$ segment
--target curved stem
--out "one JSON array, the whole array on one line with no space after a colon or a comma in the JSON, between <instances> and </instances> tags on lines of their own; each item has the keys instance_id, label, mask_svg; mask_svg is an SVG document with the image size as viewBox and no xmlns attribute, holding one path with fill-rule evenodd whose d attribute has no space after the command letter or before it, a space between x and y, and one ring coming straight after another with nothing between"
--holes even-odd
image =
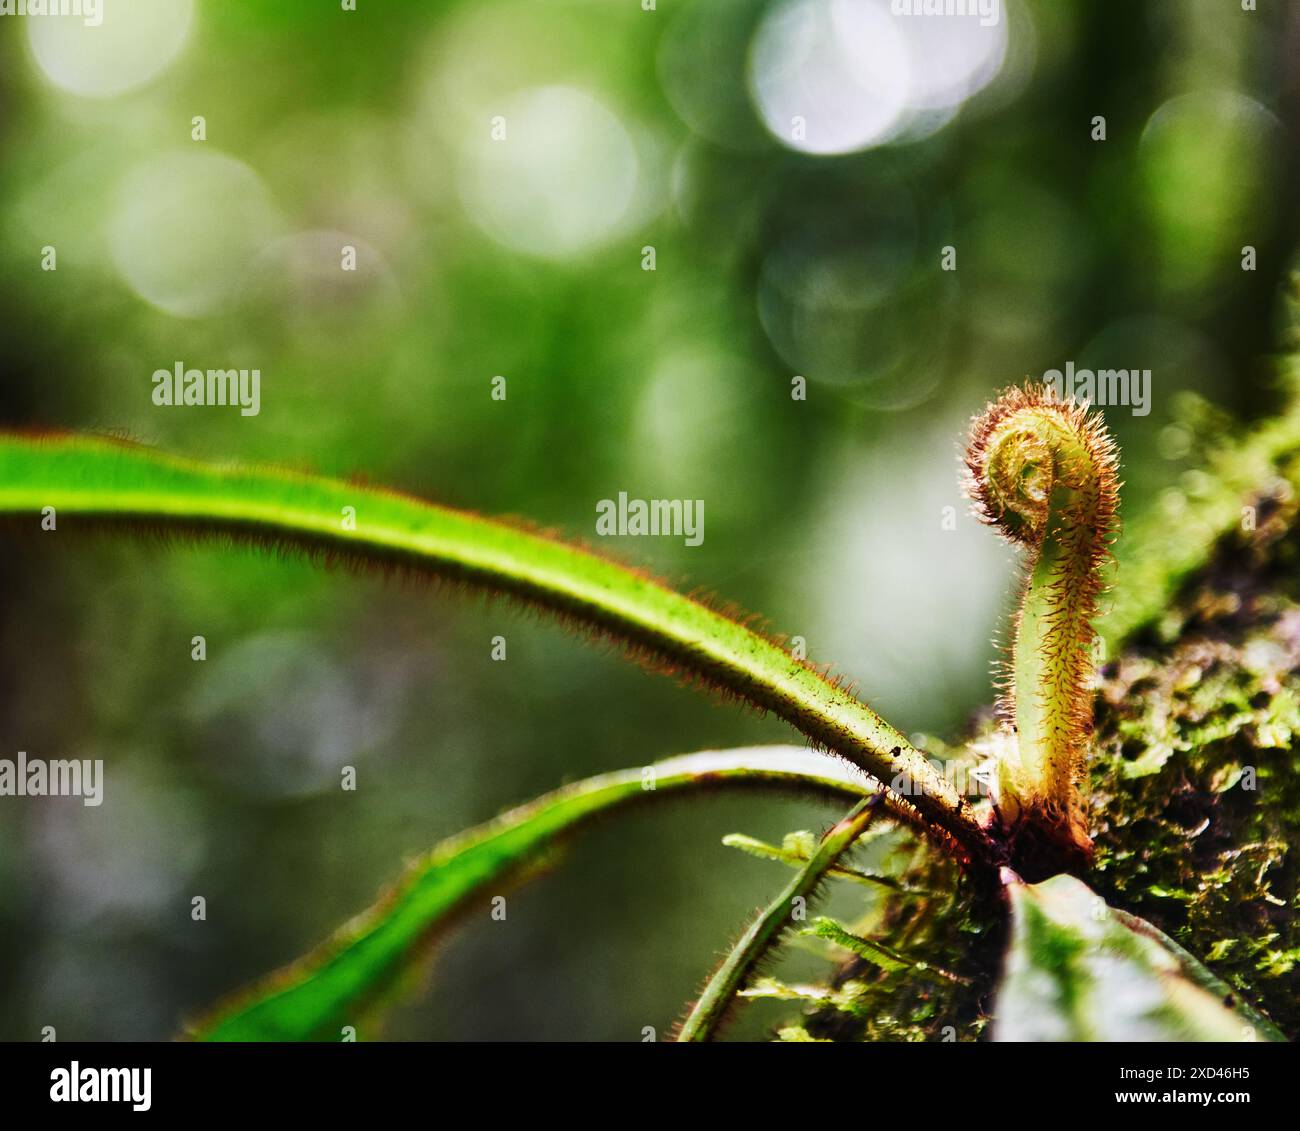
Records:
<instances>
[{"instance_id":1,"label":"curved stem","mask_svg":"<svg viewBox=\"0 0 1300 1131\"><path fill-rule=\"evenodd\" d=\"M678 1042L705 1042L715 1035L730 1009L735 997L752 975L757 964L790 924L796 899L808 900L839 859L865 831L877 814L881 797L877 795L861 801L823 837L815 853L781 893L750 926L712 977L677 1034Z\"/></svg>"},{"instance_id":2,"label":"curved stem","mask_svg":"<svg viewBox=\"0 0 1300 1131\"><path fill-rule=\"evenodd\" d=\"M221 1005L189 1027L190 1038L217 1041L290 1040L337 1040L343 1025L357 1025L370 1006L399 982L414 956L424 950L449 920L492 893L508 890L532 861L580 828L613 811L683 792L745 788L808 792L830 798L870 795L874 787L858 771L802 748L777 746L701 752L669 759L649 767L609 773L568 785L520 806L487 823L446 840L412 865L394 890L302 958Z\"/></svg>"},{"instance_id":3,"label":"curved stem","mask_svg":"<svg viewBox=\"0 0 1300 1131\"><path fill-rule=\"evenodd\" d=\"M996 853L968 803L903 736L841 686L773 641L704 603L678 593L653 578L581 548L544 535L379 488L278 469L221 467L104 439L57 435L36 437L0 435L0 515L28 516L34 531L43 514L55 513L59 531L87 522L202 536L222 536L319 552L330 560L377 564L510 595L610 638L654 667L722 691L779 715L821 746L840 755L904 795L919 819L965 859L990 860Z\"/></svg>"}]
</instances>

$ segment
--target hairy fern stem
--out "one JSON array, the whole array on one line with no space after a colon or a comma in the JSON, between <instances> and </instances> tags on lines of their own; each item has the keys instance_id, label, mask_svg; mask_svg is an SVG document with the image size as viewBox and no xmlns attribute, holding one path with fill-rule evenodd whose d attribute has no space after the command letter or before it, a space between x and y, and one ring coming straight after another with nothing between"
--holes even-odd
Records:
<instances>
[{"instance_id":1,"label":"hairy fern stem","mask_svg":"<svg viewBox=\"0 0 1300 1131\"><path fill-rule=\"evenodd\" d=\"M536 532L362 484L271 468L224 467L163 454L134 444L53 433L37 437L0 435L0 513L29 524L34 532L52 515L58 531L102 525L199 537L222 537L319 554L328 561L398 570L509 596L613 641L647 665L777 714L822 747L853 763L900 794L900 808L963 861L988 864L1000 854L967 800L897 731L838 682L741 621L648 576L582 548Z\"/></svg>"},{"instance_id":2,"label":"hairy fern stem","mask_svg":"<svg viewBox=\"0 0 1300 1131\"><path fill-rule=\"evenodd\" d=\"M1082 406L1058 400L1049 387L1012 388L975 420L966 457L966 486L978 516L1025 550L1025 572L1011 633L1009 661L1003 671L1001 708L1010 729L998 759L996 805L1005 830L1013 837L1024 835L1073 861L1087 860L1092 850L1079 791L1092 724L1093 627L1105 564L1116 528L1119 484L1116 451L1100 417Z\"/></svg>"},{"instance_id":3,"label":"hairy fern stem","mask_svg":"<svg viewBox=\"0 0 1300 1131\"><path fill-rule=\"evenodd\" d=\"M806 903L844 854L867 829L878 813L882 795L875 795L860 802L823 836L815 853L778 896L748 928L712 977L680 1028L677 1037L678 1042L706 1042L715 1035L732 1007L736 995L752 977L759 962L793 921L793 911L800 899Z\"/></svg>"},{"instance_id":4,"label":"hairy fern stem","mask_svg":"<svg viewBox=\"0 0 1300 1131\"><path fill-rule=\"evenodd\" d=\"M405 876L372 907L347 923L327 941L288 966L224 1002L187 1027L190 1038L206 1040L338 1040L341 1027L365 1015L381 996L398 986L415 959L477 901L486 903L487 893L508 890L527 875L529 863L566 841L577 831L618 810L687 794L755 789L837 798L880 794L858 771L800 748L776 746L700 752L576 782L520 806L480 826L446 840L409 866Z\"/></svg>"}]
</instances>

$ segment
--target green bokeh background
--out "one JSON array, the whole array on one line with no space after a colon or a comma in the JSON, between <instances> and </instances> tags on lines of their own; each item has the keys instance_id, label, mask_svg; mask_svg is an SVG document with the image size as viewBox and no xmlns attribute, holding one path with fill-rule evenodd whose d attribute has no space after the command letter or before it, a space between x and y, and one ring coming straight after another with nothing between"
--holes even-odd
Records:
<instances>
[{"instance_id":1,"label":"green bokeh background","mask_svg":"<svg viewBox=\"0 0 1300 1131\"><path fill-rule=\"evenodd\" d=\"M196 0L188 39L155 79L112 98L73 95L38 63L23 19L0 19L0 405L7 426L107 430L206 459L276 462L377 481L480 512L517 514L594 541L595 502L618 495L705 500L704 545L668 538L612 538L601 547L754 610L854 680L870 703L908 733L952 737L989 697L987 672L1012 576L1010 555L968 517L957 487L957 444L967 419L1000 386L1065 365L1151 368L1151 415L1107 412L1124 451L1126 517L1176 502L1188 468L1180 406L1193 393L1247 419L1270 411L1281 292L1294 247L1297 22L1279 2L1007 0L1007 54L997 77L924 135L836 157L803 153L765 130L750 90L750 43L779 4L760 0L620 0L362 0L353 14L328 1ZM784 725L708 701L514 609L236 551L84 540L53 534L0 541L0 756L104 758L106 804L0 799L0 1039L168 1038L184 1017L302 952L369 901L410 855L562 781L694 749L790 738ZM834 815L803 803L750 799L673 802L585 834L554 873L511 896L506 923L472 915L440 950L428 984L392 1014L384 1035L406 1039L626 1039L665 1032L739 926L785 877L718 844L735 829L773 840ZM512 199L513 175L474 179L493 116L555 86L579 90L613 116L636 159L633 201L600 238L568 254L541 257L483 230L482 195ZM149 375L176 363L255 367L262 371L262 412L154 407ZM138 240L126 260L214 266L228 293L199 316L179 316L148 300L122 267L124 230ZM225 192L200 176L195 206L139 180L152 161L224 155L257 192ZM596 146L558 131L551 143L589 156L572 194L585 200L618 171ZM733 1034L761 1037L783 1010L752 1006ZM359 248L359 272L338 271L341 244ZM169 216L166 241L152 251L143 235ZM339 790L341 766L357 767L358 791ZM938 269L943 246L957 248L957 271ZM190 920L192 896L207 899L207 922ZM207 661L190 660L193 635L207 638ZM57 248L58 271L41 271L43 247ZM508 660L491 661L493 636L507 638ZM193 116L206 117L207 141L190 140ZM493 376L507 377L507 400L490 398ZM1257 248L1257 270L1241 270L1243 246Z\"/></svg>"}]
</instances>

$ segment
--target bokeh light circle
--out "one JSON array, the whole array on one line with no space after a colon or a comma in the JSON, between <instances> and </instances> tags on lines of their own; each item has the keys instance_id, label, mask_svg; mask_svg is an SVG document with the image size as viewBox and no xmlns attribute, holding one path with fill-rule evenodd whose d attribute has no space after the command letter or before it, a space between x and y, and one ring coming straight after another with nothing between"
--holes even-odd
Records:
<instances>
[{"instance_id":1,"label":"bokeh light circle","mask_svg":"<svg viewBox=\"0 0 1300 1131\"><path fill-rule=\"evenodd\" d=\"M842 33L853 42L873 35L876 21L865 17L871 9L887 8L904 40L904 48L911 57L909 107L912 112L943 111L957 107L997 76L1006 56L1008 43L1006 14L1000 3L990 23L974 12L947 14L895 14L884 0L835 0L835 14Z\"/></svg>"},{"instance_id":2,"label":"bokeh light circle","mask_svg":"<svg viewBox=\"0 0 1300 1131\"><path fill-rule=\"evenodd\" d=\"M491 237L511 249L544 258L560 259L582 254L608 241L622 228L638 187L639 159L629 131L604 104L584 91L562 85L528 89L513 95L494 115L505 134L494 139L491 124L485 121L465 151L458 184L465 209L475 224Z\"/></svg>"},{"instance_id":3,"label":"bokeh light circle","mask_svg":"<svg viewBox=\"0 0 1300 1131\"><path fill-rule=\"evenodd\" d=\"M24 19L30 49L39 69L57 87L72 94L95 98L110 98L141 86L158 76L176 60L190 37L194 18L194 0L101 0L100 23L90 24L78 16L29 16Z\"/></svg>"},{"instance_id":4,"label":"bokeh light circle","mask_svg":"<svg viewBox=\"0 0 1300 1131\"><path fill-rule=\"evenodd\" d=\"M263 182L248 165L216 151L173 151L137 164L119 184L112 203L108 224L109 249L115 268L131 289L152 305L179 317L199 317L213 312L231 297L259 252L275 237L279 223Z\"/></svg>"},{"instance_id":5,"label":"bokeh light circle","mask_svg":"<svg viewBox=\"0 0 1300 1131\"><path fill-rule=\"evenodd\" d=\"M912 81L910 59L899 23L892 19L887 6L867 2L846 6L837 0L786 0L767 15L754 37L750 60L750 82L760 115L770 132L787 146L807 153L825 155L852 152L885 142L895 133L908 108Z\"/></svg>"}]
</instances>

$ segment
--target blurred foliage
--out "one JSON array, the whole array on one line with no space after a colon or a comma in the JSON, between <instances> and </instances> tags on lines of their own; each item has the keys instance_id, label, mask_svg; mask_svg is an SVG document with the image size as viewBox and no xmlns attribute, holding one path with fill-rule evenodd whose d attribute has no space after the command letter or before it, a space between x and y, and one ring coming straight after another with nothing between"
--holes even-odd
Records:
<instances>
[{"instance_id":1,"label":"blurred foliage","mask_svg":"<svg viewBox=\"0 0 1300 1131\"><path fill-rule=\"evenodd\" d=\"M855 110L836 130L865 130L887 99L815 84L791 60L755 75L763 30L796 9L782 0L627 0L456 0L335 6L224 0L159 0L149 32L94 59L19 19L0 20L0 341L4 424L116 431L198 457L274 462L366 477L482 512L512 512L592 538L595 502L617 495L707 500L705 544L616 539L618 553L758 610L853 678L870 704L906 728L952 734L986 698L990 639L1009 587L1008 558L964 515L954 452L966 418L1007 382L1065 365L1152 369L1152 413L1107 412L1125 456L1124 519L1139 522L1193 466L1175 404L1188 392L1249 421L1273 412L1279 297L1295 245L1291 15L1271 4L1252 14L1212 0L1008 0L1002 62L957 92L932 89L879 145L835 155L804 151L766 124L787 87ZM0 802L0 1036L166 1037L181 1017L301 952L371 897L398 860L562 780L690 749L787 738L785 727L701 701L504 606L471 606L241 553L62 544L56 538L7 542L0 560L0 737L9 756L105 758L110 801L98 811ZM718 830L741 823L770 842L823 816L800 803L718 801L594 831L562 874L512 900L510 924L474 923L444 951L437 995L411 1002L390 1027L394 1037L631 1038L669 1025L734 925L771 895L771 872L717 846ZM154 407L149 375L176 363L261 368L262 413ZM513 159L488 148L493 116L535 126ZM149 81L96 98L68 86L121 83L147 57ZM956 74L962 57L922 54L916 75ZM753 1037L783 1014L753 1007L734 1032ZM358 271L340 281L341 245L358 248ZM359 791L337 790L342 765L358 767ZM189 920L192 895L207 897L208 921ZM189 660L193 635L207 637L209 660ZM509 660L490 660L496 634L508 637ZM493 376L508 378L507 401L490 399ZM943 246L956 247L957 271L939 269ZM1089 139L1095 115L1107 117L1107 141ZM792 377L808 379L807 401L790 399ZM57 248L58 271L41 271L43 247ZM206 117L207 141L190 140L194 115Z\"/></svg>"}]
</instances>

